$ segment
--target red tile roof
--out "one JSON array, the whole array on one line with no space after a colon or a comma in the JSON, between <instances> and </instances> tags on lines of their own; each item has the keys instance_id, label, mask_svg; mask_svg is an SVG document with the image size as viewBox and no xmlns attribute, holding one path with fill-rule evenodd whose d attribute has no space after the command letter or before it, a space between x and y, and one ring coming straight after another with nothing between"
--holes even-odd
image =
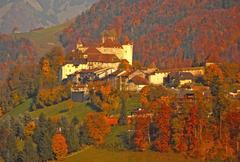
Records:
<instances>
[{"instance_id":1,"label":"red tile roof","mask_svg":"<svg viewBox=\"0 0 240 162\"><path fill-rule=\"evenodd\" d=\"M115 63L120 62L120 60L116 55L112 54L93 54L95 55L91 54L93 55L88 55L88 59L87 57L88 62L95 62L110 63Z\"/></svg>"},{"instance_id":2,"label":"red tile roof","mask_svg":"<svg viewBox=\"0 0 240 162\"><path fill-rule=\"evenodd\" d=\"M122 48L122 46L118 41L109 39L107 39L103 42L105 43L100 44L101 47L112 48Z\"/></svg>"},{"instance_id":3,"label":"red tile roof","mask_svg":"<svg viewBox=\"0 0 240 162\"><path fill-rule=\"evenodd\" d=\"M147 79L137 76L133 77L131 80L134 84L139 85L148 85L149 83Z\"/></svg>"},{"instance_id":4,"label":"red tile roof","mask_svg":"<svg viewBox=\"0 0 240 162\"><path fill-rule=\"evenodd\" d=\"M97 68L93 68L95 69L84 69L79 72L80 73L91 73L92 72L93 73L101 69Z\"/></svg>"},{"instance_id":5,"label":"red tile roof","mask_svg":"<svg viewBox=\"0 0 240 162\"><path fill-rule=\"evenodd\" d=\"M84 54L91 55L102 54L100 51L93 47L89 47L84 53Z\"/></svg>"}]
</instances>

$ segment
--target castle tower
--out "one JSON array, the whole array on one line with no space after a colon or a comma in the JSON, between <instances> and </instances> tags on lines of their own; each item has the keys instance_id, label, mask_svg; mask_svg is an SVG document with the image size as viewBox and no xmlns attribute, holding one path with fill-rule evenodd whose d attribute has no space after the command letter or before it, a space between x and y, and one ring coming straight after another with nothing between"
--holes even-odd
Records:
<instances>
[{"instance_id":1,"label":"castle tower","mask_svg":"<svg viewBox=\"0 0 240 162\"><path fill-rule=\"evenodd\" d=\"M131 66L133 62L133 44L129 43L128 44L122 45L123 49L123 52L122 59L126 59L129 63Z\"/></svg>"}]
</instances>

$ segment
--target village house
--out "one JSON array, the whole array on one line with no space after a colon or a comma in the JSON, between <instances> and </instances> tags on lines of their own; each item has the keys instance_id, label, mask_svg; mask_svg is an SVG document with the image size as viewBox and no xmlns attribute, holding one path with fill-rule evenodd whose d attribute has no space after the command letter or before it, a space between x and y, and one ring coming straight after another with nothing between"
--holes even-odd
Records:
<instances>
[{"instance_id":1,"label":"village house","mask_svg":"<svg viewBox=\"0 0 240 162\"><path fill-rule=\"evenodd\" d=\"M148 80L140 76L136 76L132 78L128 81L128 83L126 89L128 91L136 91L138 92L142 90L142 88L143 88L148 85L149 85L149 84Z\"/></svg>"},{"instance_id":2,"label":"village house","mask_svg":"<svg viewBox=\"0 0 240 162\"><path fill-rule=\"evenodd\" d=\"M240 99L240 90L236 90L235 92L229 92L229 96L236 99Z\"/></svg>"},{"instance_id":3,"label":"village house","mask_svg":"<svg viewBox=\"0 0 240 162\"><path fill-rule=\"evenodd\" d=\"M139 91L144 87L148 85L149 85L149 83L146 77L148 76L142 71L140 70L125 71L127 70L118 70L108 76L107 81L113 88L118 89L121 91L123 90L126 91Z\"/></svg>"},{"instance_id":4,"label":"village house","mask_svg":"<svg viewBox=\"0 0 240 162\"><path fill-rule=\"evenodd\" d=\"M166 83L164 84L170 87L181 87L181 86L193 83L194 79L194 76L189 72L171 72L173 73L169 73L165 80Z\"/></svg>"},{"instance_id":5,"label":"village house","mask_svg":"<svg viewBox=\"0 0 240 162\"><path fill-rule=\"evenodd\" d=\"M191 67L189 68L181 68L175 69L161 70L157 70L153 72L154 73L148 75L148 79L150 84L155 85L163 85L164 83L165 77L166 79L168 75L173 72L186 72L190 73L195 77L204 75L205 69L205 67Z\"/></svg>"},{"instance_id":6,"label":"village house","mask_svg":"<svg viewBox=\"0 0 240 162\"><path fill-rule=\"evenodd\" d=\"M106 77L107 77L111 74L116 71L115 69L111 68L100 69L96 68L97 69L89 69L83 70L79 72L77 72L79 79L78 79L82 84L86 84L90 82L91 81L95 81L103 79Z\"/></svg>"},{"instance_id":7,"label":"village house","mask_svg":"<svg viewBox=\"0 0 240 162\"><path fill-rule=\"evenodd\" d=\"M73 74L78 71L83 70L81 69L86 69L88 68L87 61L85 60L77 60L79 61L70 62L66 62L61 68L59 72L59 76L60 80L61 81L68 78L68 76L72 75Z\"/></svg>"},{"instance_id":8,"label":"village house","mask_svg":"<svg viewBox=\"0 0 240 162\"><path fill-rule=\"evenodd\" d=\"M75 102L81 102L88 99L89 95L89 90L88 85L78 84L74 84L71 89L71 99Z\"/></svg>"}]
</instances>

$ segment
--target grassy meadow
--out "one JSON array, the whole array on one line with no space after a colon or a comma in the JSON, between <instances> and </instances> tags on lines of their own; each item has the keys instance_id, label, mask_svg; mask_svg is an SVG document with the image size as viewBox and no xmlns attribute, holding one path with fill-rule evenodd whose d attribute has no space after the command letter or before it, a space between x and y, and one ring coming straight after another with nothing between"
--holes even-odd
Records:
<instances>
[{"instance_id":1,"label":"grassy meadow","mask_svg":"<svg viewBox=\"0 0 240 162\"><path fill-rule=\"evenodd\" d=\"M58 162L201 162L201 160L191 159L186 159L183 155L172 153L161 153L150 151L143 152L125 151L111 151L92 147L78 152L71 156L71 155L64 160Z\"/></svg>"},{"instance_id":2,"label":"grassy meadow","mask_svg":"<svg viewBox=\"0 0 240 162\"><path fill-rule=\"evenodd\" d=\"M67 102L69 101L65 101L61 103L59 103L59 104L43 108L44 109L39 109L30 113L33 118L37 118L41 113L44 113L47 117L60 116L66 116L70 121L74 116L78 117L79 120L83 120L87 113L94 111L92 108L85 103L81 103L75 102L72 109L68 110L67 107ZM13 110L6 114L5 115L3 118L5 118L8 116L17 116L22 115L26 112L28 112L32 102L32 100L30 99L25 102L19 105L13 109Z\"/></svg>"},{"instance_id":3,"label":"grassy meadow","mask_svg":"<svg viewBox=\"0 0 240 162\"><path fill-rule=\"evenodd\" d=\"M42 113L44 113L47 117L60 116L66 116L70 121L75 115L80 120L84 119L87 113L95 111L92 107L87 104L87 102L74 102L73 108L69 110L67 108L67 102L69 101L65 101L58 104L52 106L46 107L42 109L38 109L30 113L32 117L36 118ZM8 116L12 116L16 117L20 115L22 115L26 112L29 112L29 110L33 101L31 100L33 99L29 99L17 106L12 110L3 116L3 119L7 117ZM133 95L126 101L126 105L128 114L134 109L139 107L140 105L139 100L139 96L137 95Z\"/></svg>"},{"instance_id":4,"label":"grassy meadow","mask_svg":"<svg viewBox=\"0 0 240 162\"><path fill-rule=\"evenodd\" d=\"M14 35L18 38L25 38L31 40L35 46L39 54L44 54L52 49L52 47L57 46L55 45L60 45L59 38L59 36L64 29L69 26L71 22L69 22L62 24L58 25L43 29L38 30L25 33L18 33Z\"/></svg>"}]
</instances>

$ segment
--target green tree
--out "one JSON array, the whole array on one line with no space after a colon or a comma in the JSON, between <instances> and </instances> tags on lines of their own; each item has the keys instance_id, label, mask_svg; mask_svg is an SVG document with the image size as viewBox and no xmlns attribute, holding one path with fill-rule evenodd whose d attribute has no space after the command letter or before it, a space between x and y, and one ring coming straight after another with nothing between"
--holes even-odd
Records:
<instances>
[{"instance_id":1,"label":"green tree","mask_svg":"<svg viewBox=\"0 0 240 162\"><path fill-rule=\"evenodd\" d=\"M29 122L33 121L33 120L29 112L25 112L23 117L24 123L24 125L28 124Z\"/></svg>"},{"instance_id":2,"label":"green tree","mask_svg":"<svg viewBox=\"0 0 240 162\"><path fill-rule=\"evenodd\" d=\"M121 102L122 100L122 104L120 112L119 123L121 125L126 125L128 122L126 108L125 100L122 96Z\"/></svg>"},{"instance_id":3,"label":"green tree","mask_svg":"<svg viewBox=\"0 0 240 162\"><path fill-rule=\"evenodd\" d=\"M16 162L25 162L25 159L24 154L21 150L20 153L19 151L16 158Z\"/></svg>"},{"instance_id":4,"label":"green tree","mask_svg":"<svg viewBox=\"0 0 240 162\"><path fill-rule=\"evenodd\" d=\"M42 130L40 131L39 142L37 144L37 148L40 159L40 160L45 161L53 159L53 155L51 145L51 139L46 131Z\"/></svg>"},{"instance_id":5,"label":"green tree","mask_svg":"<svg viewBox=\"0 0 240 162\"><path fill-rule=\"evenodd\" d=\"M89 145L87 144L92 144L93 143L91 139L89 138L88 133L86 127L86 125L81 125L79 131L79 137L78 135L79 139L79 142L80 146Z\"/></svg>"},{"instance_id":6,"label":"green tree","mask_svg":"<svg viewBox=\"0 0 240 162\"><path fill-rule=\"evenodd\" d=\"M12 128L14 132L16 137L18 137L22 139L24 136L24 128L22 123L17 119L13 118L12 121Z\"/></svg>"},{"instance_id":7,"label":"green tree","mask_svg":"<svg viewBox=\"0 0 240 162\"><path fill-rule=\"evenodd\" d=\"M53 128L48 126L50 125L49 121L46 118L46 117L43 113L41 114L40 114L38 122L37 121L37 126L35 130L33 135L34 141L37 145L37 150L39 157L40 160L45 161L51 159L53 159L53 155L51 147L51 138L50 129L52 129Z\"/></svg>"},{"instance_id":8,"label":"green tree","mask_svg":"<svg viewBox=\"0 0 240 162\"><path fill-rule=\"evenodd\" d=\"M66 134L68 130L69 126L69 123L66 117L64 116L63 115L60 119L59 124L58 122L58 126L61 128L61 132L64 134Z\"/></svg>"},{"instance_id":9,"label":"green tree","mask_svg":"<svg viewBox=\"0 0 240 162\"><path fill-rule=\"evenodd\" d=\"M74 116L71 122L71 124L73 124L75 126L79 124L79 119L75 116Z\"/></svg>"},{"instance_id":10,"label":"green tree","mask_svg":"<svg viewBox=\"0 0 240 162\"><path fill-rule=\"evenodd\" d=\"M4 157L5 162L15 162L17 157L17 149L16 142L16 138L13 132L11 132L8 137L7 140L7 144L5 149L4 150L3 159Z\"/></svg>"},{"instance_id":11,"label":"green tree","mask_svg":"<svg viewBox=\"0 0 240 162\"><path fill-rule=\"evenodd\" d=\"M219 136L221 139L222 125L222 115L225 110L227 106L227 99L225 95L225 89L223 83L220 79L219 77L214 77L211 83L210 87L212 96L213 96L213 114L216 120L219 124Z\"/></svg>"},{"instance_id":12,"label":"green tree","mask_svg":"<svg viewBox=\"0 0 240 162\"><path fill-rule=\"evenodd\" d=\"M67 143L68 147L68 151L71 152L69 153L77 151L79 148L79 140L78 135L79 133L77 128L73 125L71 125L68 131L67 131L65 136L66 136Z\"/></svg>"},{"instance_id":13,"label":"green tree","mask_svg":"<svg viewBox=\"0 0 240 162\"><path fill-rule=\"evenodd\" d=\"M24 142L24 147L23 151L24 151L25 162L34 162L32 161L37 162L39 160L36 147L32 139L32 137L27 137Z\"/></svg>"}]
</instances>

